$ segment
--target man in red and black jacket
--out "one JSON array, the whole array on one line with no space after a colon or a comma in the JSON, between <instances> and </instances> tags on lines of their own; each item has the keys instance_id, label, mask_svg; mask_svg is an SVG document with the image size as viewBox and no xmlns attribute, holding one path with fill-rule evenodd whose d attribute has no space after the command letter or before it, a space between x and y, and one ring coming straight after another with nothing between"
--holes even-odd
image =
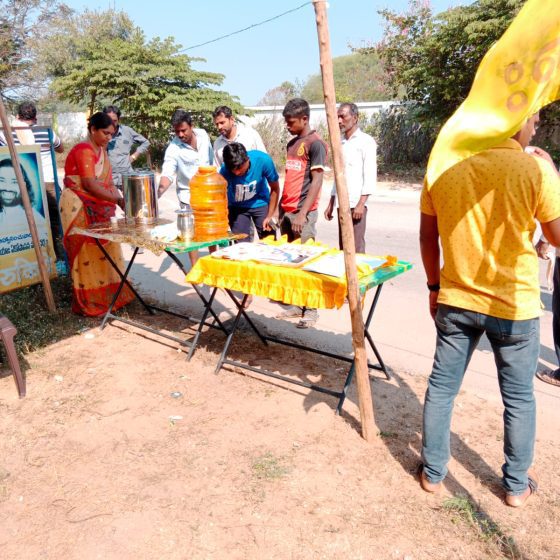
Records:
<instances>
[{"instance_id":1,"label":"man in red and black jacket","mask_svg":"<svg viewBox=\"0 0 560 560\"><path fill-rule=\"evenodd\" d=\"M280 228L282 235L287 235L289 242L301 238L302 243L316 236L317 211L326 163L328 150L326 144L316 132L309 127L310 107L305 99L296 98L289 101L284 108L283 113L288 131L295 136L287 145L286 171L283 191L280 203ZM281 315L285 318L299 318L298 328L306 328L314 324L318 317L317 309L301 308L289 308Z\"/></svg>"}]
</instances>

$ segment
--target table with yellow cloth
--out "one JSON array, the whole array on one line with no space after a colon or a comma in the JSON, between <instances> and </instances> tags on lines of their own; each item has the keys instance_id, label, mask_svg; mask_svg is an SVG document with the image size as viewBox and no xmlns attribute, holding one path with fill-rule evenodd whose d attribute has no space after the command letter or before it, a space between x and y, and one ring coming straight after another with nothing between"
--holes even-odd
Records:
<instances>
[{"instance_id":1,"label":"table with yellow cloth","mask_svg":"<svg viewBox=\"0 0 560 560\"><path fill-rule=\"evenodd\" d=\"M291 305L314 308L339 308L344 304L347 292L346 276L334 277L311 272L298 268L267 264L251 261L236 261L210 256L200 258L186 277L187 282L193 284L205 284L214 288L210 298L211 303L218 288L224 289L235 304L238 311L216 368L216 374L225 363L279 379L338 397L339 401L336 412L340 412L354 369L354 358L313 348L304 345L263 334L259 328L246 313L243 305L249 295L260 296ZM242 317L244 318L263 343L274 342L338 359L352 364L342 391L336 391L283 376L279 374L226 358L229 345ZM365 328L364 334L376 356L378 364L368 364L368 368L382 370L389 379L390 374L386 368L369 331L369 327L384 283L410 269L412 265L405 261L400 261L395 257L380 257L387 260L387 264L374 270L365 265L358 267L359 288L363 303L368 289L377 288L374 297L364 322ZM242 292L245 296L240 303L232 291ZM340 251L331 249L329 252L333 254Z\"/></svg>"}]
</instances>

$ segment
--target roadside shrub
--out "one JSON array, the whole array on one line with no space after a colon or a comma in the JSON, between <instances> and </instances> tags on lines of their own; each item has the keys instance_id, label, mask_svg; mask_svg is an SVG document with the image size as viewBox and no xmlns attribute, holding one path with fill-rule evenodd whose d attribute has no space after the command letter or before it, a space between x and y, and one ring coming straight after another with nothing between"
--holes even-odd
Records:
<instances>
[{"instance_id":1,"label":"roadside shrub","mask_svg":"<svg viewBox=\"0 0 560 560\"><path fill-rule=\"evenodd\" d=\"M260 135L269 154L272 158L279 173L284 170L286 159L286 146L291 137L290 133L287 131L284 120L281 116L272 116L264 119L256 123L254 127Z\"/></svg>"},{"instance_id":2,"label":"roadside shrub","mask_svg":"<svg viewBox=\"0 0 560 560\"><path fill-rule=\"evenodd\" d=\"M420 124L415 118L413 105L394 105L373 116L363 128L365 132L371 135L376 139L378 146L378 167L381 172L389 172L396 167L425 165L436 137L437 131L425 125Z\"/></svg>"}]
</instances>

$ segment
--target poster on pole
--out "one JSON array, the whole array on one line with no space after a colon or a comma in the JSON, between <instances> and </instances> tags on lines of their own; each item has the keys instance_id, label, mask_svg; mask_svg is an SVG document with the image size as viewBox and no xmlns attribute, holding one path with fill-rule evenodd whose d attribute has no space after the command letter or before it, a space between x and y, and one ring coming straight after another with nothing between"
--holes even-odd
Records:
<instances>
[{"instance_id":1,"label":"poster on pole","mask_svg":"<svg viewBox=\"0 0 560 560\"><path fill-rule=\"evenodd\" d=\"M0 293L6 292L41 282L37 260L30 231L12 161L7 147L0 147ZM31 202L41 248L50 278L56 277L56 260L50 226L46 193L42 174L40 149L38 145L16 146L20 161L23 176Z\"/></svg>"}]
</instances>

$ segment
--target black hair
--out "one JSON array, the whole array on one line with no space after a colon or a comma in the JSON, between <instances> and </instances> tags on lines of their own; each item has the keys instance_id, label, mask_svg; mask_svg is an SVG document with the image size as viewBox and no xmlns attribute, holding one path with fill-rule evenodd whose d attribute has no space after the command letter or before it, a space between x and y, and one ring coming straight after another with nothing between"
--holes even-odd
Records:
<instances>
[{"instance_id":1,"label":"black hair","mask_svg":"<svg viewBox=\"0 0 560 560\"><path fill-rule=\"evenodd\" d=\"M222 114L227 118L231 118L233 117L233 113L230 107L226 106L219 106L213 111L212 115L214 119L215 118Z\"/></svg>"},{"instance_id":2,"label":"black hair","mask_svg":"<svg viewBox=\"0 0 560 560\"><path fill-rule=\"evenodd\" d=\"M119 120L121 116L121 112L119 108L120 107L118 107L114 105L107 105L109 106L105 106L102 110L102 112L107 114L112 113L116 115Z\"/></svg>"},{"instance_id":3,"label":"black hair","mask_svg":"<svg viewBox=\"0 0 560 560\"><path fill-rule=\"evenodd\" d=\"M28 175L24 167L20 163L20 168L22 173L27 190L31 204L33 206L35 199L33 187L30 180ZM14 169L13 163L9 157L4 159L0 160L0 169L7 167ZM1 206L0 210L2 210Z\"/></svg>"},{"instance_id":4,"label":"black hair","mask_svg":"<svg viewBox=\"0 0 560 560\"><path fill-rule=\"evenodd\" d=\"M283 110L282 114L284 118L301 118L305 116L310 117L310 108L309 103L305 100L301 98L295 98L288 101L285 106Z\"/></svg>"},{"instance_id":5,"label":"black hair","mask_svg":"<svg viewBox=\"0 0 560 560\"><path fill-rule=\"evenodd\" d=\"M98 111L89 117L88 122L88 130L90 133L92 128L95 128L96 130L108 128L110 126L114 126L112 121L108 114L100 111Z\"/></svg>"},{"instance_id":6,"label":"black hair","mask_svg":"<svg viewBox=\"0 0 560 560\"><path fill-rule=\"evenodd\" d=\"M340 104L339 109L348 108L351 115L357 117L358 117L359 113L358 106L354 103L345 102Z\"/></svg>"},{"instance_id":7,"label":"black hair","mask_svg":"<svg viewBox=\"0 0 560 560\"><path fill-rule=\"evenodd\" d=\"M223 152L223 160L227 170L231 172L242 165L249 160L247 152L245 148L242 144L235 142L225 145Z\"/></svg>"},{"instance_id":8,"label":"black hair","mask_svg":"<svg viewBox=\"0 0 560 560\"><path fill-rule=\"evenodd\" d=\"M18 107L18 118L25 121L30 120L35 120L37 115L37 111L34 103L29 101L21 103Z\"/></svg>"},{"instance_id":9,"label":"black hair","mask_svg":"<svg viewBox=\"0 0 560 560\"><path fill-rule=\"evenodd\" d=\"M181 124L184 123L189 124L187 125L192 126L192 117L190 113L183 109L177 109L173 114L171 120L171 124L174 129Z\"/></svg>"}]
</instances>

